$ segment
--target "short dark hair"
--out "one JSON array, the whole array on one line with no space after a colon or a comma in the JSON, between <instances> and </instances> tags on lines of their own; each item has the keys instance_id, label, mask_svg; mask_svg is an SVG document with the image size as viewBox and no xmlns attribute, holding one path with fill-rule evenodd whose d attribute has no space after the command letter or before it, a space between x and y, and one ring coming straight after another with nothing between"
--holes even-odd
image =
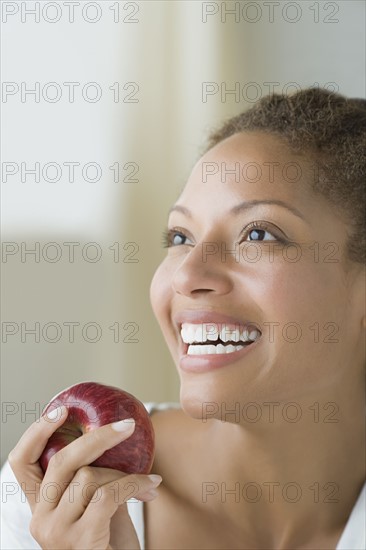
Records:
<instances>
[{"instance_id":1,"label":"short dark hair","mask_svg":"<svg viewBox=\"0 0 366 550\"><path fill-rule=\"evenodd\" d=\"M365 221L366 193L366 100L359 98L348 98L340 94L320 88L308 88L289 95L273 94L262 98L251 108L227 120L217 129L211 132L205 152L223 140L235 134L248 131L261 131L282 138L293 152L307 155L311 161L317 163L318 175L311 183L312 190L324 196L345 215L351 226L348 236L346 251L347 259L359 263L366 264L366 228Z\"/></svg>"}]
</instances>

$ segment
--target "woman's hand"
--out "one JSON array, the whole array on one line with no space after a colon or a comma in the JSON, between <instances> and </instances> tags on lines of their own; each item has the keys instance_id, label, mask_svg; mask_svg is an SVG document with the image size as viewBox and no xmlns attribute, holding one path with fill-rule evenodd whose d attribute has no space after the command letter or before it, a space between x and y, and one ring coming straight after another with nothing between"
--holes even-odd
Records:
<instances>
[{"instance_id":1,"label":"woman's hand","mask_svg":"<svg viewBox=\"0 0 366 550\"><path fill-rule=\"evenodd\" d=\"M128 513L126 501L133 497L143 500L150 500L156 496L155 489L161 481L161 476L136 474L125 474L113 469L87 466L107 451L133 434L135 424L133 420L106 425L86 433L59 451L51 457L47 470L44 475L38 461L52 433L63 424L67 416L67 409L62 407L50 417L42 417L28 428L9 455L8 460L20 485L28 500L32 513L30 528L31 534L43 549L86 549L90 550L123 549L140 549L135 530Z\"/></svg>"}]
</instances>

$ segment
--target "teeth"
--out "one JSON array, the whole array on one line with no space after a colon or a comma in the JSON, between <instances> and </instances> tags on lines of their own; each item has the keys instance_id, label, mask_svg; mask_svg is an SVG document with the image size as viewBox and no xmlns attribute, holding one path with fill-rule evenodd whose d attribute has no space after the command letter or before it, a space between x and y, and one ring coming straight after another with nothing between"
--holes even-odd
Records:
<instances>
[{"instance_id":1,"label":"teeth","mask_svg":"<svg viewBox=\"0 0 366 550\"><path fill-rule=\"evenodd\" d=\"M203 332L203 339L200 341L206 341L204 340L212 341L216 341L219 337L219 332L218 327L212 324L204 324L203 327L204 327Z\"/></svg>"},{"instance_id":2,"label":"teeth","mask_svg":"<svg viewBox=\"0 0 366 550\"><path fill-rule=\"evenodd\" d=\"M260 336L260 332L257 330L255 329L251 331L249 335L249 339L252 341L254 341Z\"/></svg>"},{"instance_id":3,"label":"teeth","mask_svg":"<svg viewBox=\"0 0 366 550\"><path fill-rule=\"evenodd\" d=\"M198 342L215 341L218 339L219 335L218 327L212 324L206 323L195 325L187 324L189 330L188 335L191 339L188 343Z\"/></svg>"},{"instance_id":4,"label":"teeth","mask_svg":"<svg viewBox=\"0 0 366 550\"><path fill-rule=\"evenodd\" d=\"M231 353L237 351L241 349L246 346L241 345L235 346L231 345L225 346L221 344L215 345L190 345L188 348L187 354L190 355L216 354L226 354Z\"/></svg>"},{"instance_id":5,"label":"teeth","mask_svg":"<svg viewBox=\"0 0 366 550\"><path fill-rule=\"evenodd\" d=\"M195 337L196 327L192 325L186 328L188 328L188 332L187 337L191 343L195 341Z\"/></svg>"},{"instance_id":6,"label":"teeth","mask_svg":"<svg viewBox=\"0 0 366 550\"><path fill-rule=\"evenodd\" d=\"M260 336L260 332L254 328L250 332L247 328L241 331L240 328L233 328L227 325L222 324L220 331L218 325L213 323L205 323L199 324L183 323L181 329L181 335L184 342L189 344L210 342L211 341L215 341L219 338L224 342L232 341L236 343L241 341L242 342L255 341Z\"/></svg>"},{"instance_id":7,"label":"teeth","mask_svg":"<svg viewBox=\"0 0 366 550\"><path fill-rule=\"evenodd\" d=\"M226 328L228 329L223 328L220 332L220 339L225 342L232 341L238 342L240 339L240 330L238 329L232 329Z\"/></svg>"}]
</instances>

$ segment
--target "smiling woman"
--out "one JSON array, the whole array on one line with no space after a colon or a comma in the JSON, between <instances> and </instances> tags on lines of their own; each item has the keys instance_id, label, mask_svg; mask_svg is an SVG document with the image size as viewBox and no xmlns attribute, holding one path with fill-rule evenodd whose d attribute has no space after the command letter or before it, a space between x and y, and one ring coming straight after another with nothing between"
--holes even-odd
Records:
<instances>
[{"instance_id":1,"label":"smiling woman","mask_svg":"<svg viewBox=\"0 0 366 550\"><path fill-rule=\"evenodd\" d=\"M180 433L177 413L157 415L155 421L161 438L155 466L165 480L160 499L147 504L148 540L151 548L364 548L365 542L364 523L344 529L358 497L358 511L364 518L365 446L365 359L364 352L365 310L365 236L366 112L363 100L351 100L324 90L308 89L291 96L272 96L262 99L255 107L230 120L211 136L208 147L196 165L170 214L164 238L169 251L154 276L151 286L151 303L178 371L181 383L180 400L185 416ZM184 484L176 480L176 471L190 472ZM179 529L179 543L176 537L176 523L190 524L190 530ZM167 535L166 525L167 517L175 527ZM191 505L196 512L193 518L187 508ZM176 451L171 451L171 440L176 441ZM356 539L349 538L349 528Z\"/></svg>"},{"instance_id":2,"label":"smiling woman","mask_svg":"<svg viewBox=\"0 0 366 550\"><path fill-rule=\"evenodd\" d=\"M156 433L156 455L152 470L164 479L158 490L145 477L121 479L119 474L87 466L89 457L130 436L126 433L116 436L108 427L76 446L65 448L57 469L54 463L42 479L37 461L51 433L65 421L61 417L52 428L46 421L31 425L8 458L18 482L28 488L32 512L31 533L44 548L100 548L197 549L356 550L365 548L365 270L365 173L366 117L365 102L317 89L308 89L291 96L269 96L213 133L208 146L194 168L176 204L171 208L163 243L169 250L152 278L150 293L152 307L177 369L181 384L179 409L163 404L148 407ZM88 482L103 492L99 501L80 493L78 503L70 498L69 488L50 503L43 489L34 497L34 484L64 486ZM126 508L126 490L116 501L115 493L106 490L118 481L120 488L136 483L139 503ZM9 525L16 517L26 532L28 519L20 502L3 506ZM24 536L17 547L38 549Z\"/></svg>"}]
</instances>

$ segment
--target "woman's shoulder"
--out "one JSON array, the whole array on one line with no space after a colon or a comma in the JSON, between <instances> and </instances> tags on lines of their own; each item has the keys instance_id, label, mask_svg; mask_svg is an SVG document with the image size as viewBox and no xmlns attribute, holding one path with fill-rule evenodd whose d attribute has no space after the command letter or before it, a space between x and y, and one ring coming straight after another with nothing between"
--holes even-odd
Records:
<instances>
[{"instance_id":1,"label":"woman's shoulder","mask_svg":"<svg viewBox=\"0 0 366 550\"><path fill-rule=\"evenodd\" d=\"M162 446L168 445L172 446L172 440L177 444L179 438L183 437L186 432L196 432L199 428L199 422L186 414L179 403L175 402L165 402L163 403L144 403L145 406L149 413L154 428L156 439L156 450L157 452L161 451ZM190 434L192 437L193 433Z\"/></svg>"},{"instance_id":2,"label":"woman's shoulder","mask_svg":"<svg viewBox=\"0 0 366 550\"><path fill-rule=\"evenodd\" d=\"M155 459L154 466L164 467L164 457L168 457L170 461L173 453L179 452L178 449L185 439L185 434L194 429L194 426L190 427L194 422L183 410L178 402L167 402L163 403L146 403L144 404L150 415L154 430L155 436Z\"/></svg>"},{"instance_id":3,"label":"woman's shoulder","mask_svg":"<svg viewBox=\"0 0 366 550\"><path fill-rule=\"evenodd\" d=\"M176 440L175 434L182 436L182 432L187 429L190 419L184 412L179 403L171 402L164 403L144 403L149 413L154 428L156 447L156 453L161 454L163 450L166 451L166 445L168 445L170 440L170 447L172 446L172 442Z\"/></svg>"},{"instance_id":4,"label":"woman's shoulder","mask_svg":"<svg viewBox=\"0 0 366 550\"><path fill-rule=\"evenodd\" d=\"M205 446L204 441L205 430L207 424L190 416L179 405L174 407L160 407L153 410L151 416L155 434L155 455L152 472L159 474L163 477L163 486L165 490L170 491L193 504L197 497L191 490L195 482L199 483L200 475L201 456ZM186 483L189 478L190 484Z\"/></svg>"},{"instance_id":5,"label":"woman's shoulder","mask_svg":"<svg viewBox=\"0 0 366 550\"><path fill-rule=\"evenodd\" d=\"M197 539L198 523L202 521L202 514L199 514L202 477L200 466L202 462L199 456L203 446L202 436L205 424L191 417L180 407L161 407L152 412L151 418L155 433L155 457L151 472L161 475L163 480L158 489L159 497L155 500L144 503L144 541L145 547L160 548L173 548L179 539L181 547L193 548L191 537Z\"/></svg>"},{"instance_id":6,"label":"woman's shoulder","mask_svg":"<svg viewBox=\"0 0 366 550\"><path fill-rule=\"evenodd\" d=\"M173 402L167 403L150 403L144 405L149 412L154 429L156 438L156 452L166 451L166 444L171 448L174 441L175 447L187 437L192 438L195 434L200 432L203 427L201 422L189 416L181 407L179 403Z\"/></svg>"}]
</instances>

